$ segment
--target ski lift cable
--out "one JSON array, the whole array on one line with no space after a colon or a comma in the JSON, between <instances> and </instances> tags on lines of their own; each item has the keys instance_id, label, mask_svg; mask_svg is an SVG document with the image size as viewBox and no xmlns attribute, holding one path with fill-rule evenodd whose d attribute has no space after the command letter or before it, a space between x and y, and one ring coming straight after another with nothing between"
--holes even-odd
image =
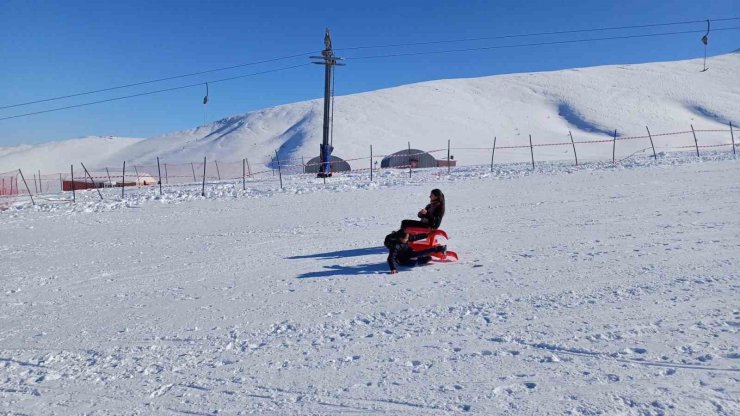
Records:
<instances>
[{"instance_id":1,"label":"ski lift cable","mask_svg":"<svg viewBox=\"0 0 740 416\"><path fill-rule=\"evenodd\" d=\"M606 37L557 41L530 43L523 44L501 45L471 48L453 49L435 51L415 52L351 57L343 58L347 60L356 60L413 56L476 51L487 50L504 49L565 44L629 39L663 36L668 36L686 34L701 33L705 30L692 30L690 31L682 31L666 32L637 35L631 35ZM730 27L714 29L714 31L720 31L739 30L740 26L735 27Z\"/></svg>"},{"instance_id":2,"label":"ski lift cable","mask_svg":"<svg viewBox=\"0 0 740 416\"><path fill-rule=\"evenodd\" d=\"M47 113L69 109L82 107L114 101L166 92L202 86L202 82L186 85L146 92L113 98L91 102L55 108L5 117L0 118L0 121L5 120L12 119L34 115ZM302 64L286 67L263 71L215 80L209 81L209 83L216 83L254 76L297 68L312 65L309 63Z\"/></svg>"},{"instance_id":3,"label":"ski lift cable","mask_svg":"<svg viewBox=\"0 0 740 416\"><path fill-rule=\"evenodd\" d=\"M14 104L10 105L0 106L0 110L5 109L53 101L104 92L144 85L205 74L250 66L295 58L302 57L315 53L315 51L291 55L246 63L242 64L212 69L190 73L161 78L152 80L133 83L106 88L76 93L60 96L37 100Z\"/></svg>"},{"instance_id":4,"label":"ski lift cable","mask_svg":"<svg viewBox=\"0 0 740 416\"><path fill-rule=\"evenodd\" d=\"M337 48L334 50L341 51L397 47L430 45L435 44L453 43L468 42L484 40L493 40L541 36L546 36L604 31L634 29L659 27L694 24L706 22L708 20L694 20L692 21L687 21L625 26L581 29L573 30L545 32L484 37L454 39L420 42L361 46L341 48ZM716 22L723 21L735 21L740 20L740 17L730 17L732 18L708 19Z\"/></svg>"},{"instance_id":5,"label":"ski lift cable","mask_svg":"<svg viewBox=\"0 0 740 416\"><path fill-rule=\"evenodd\" d=\"M706 20L672 22L641 25L635 25L615 27L594 28L574 30L545 32L524 34L505 35L490 37L485 37L461 39L455 39L408 43L340 48L335 50L353 50L410 46L415 46L435 44L467 42L471 41L515 38L567 34L615 30L620 30L644 28L668 26L692 24L703 22ZM0 106L0 110L52 101L109 91L188 77L221 71L300 57L318 53L317 51L302 53L235 65L167 77L94 90L87 91L8 105ZM731 18L709 19L716 22L740 20L740 17L729 17Z\"/></svg>"}]
</instances>

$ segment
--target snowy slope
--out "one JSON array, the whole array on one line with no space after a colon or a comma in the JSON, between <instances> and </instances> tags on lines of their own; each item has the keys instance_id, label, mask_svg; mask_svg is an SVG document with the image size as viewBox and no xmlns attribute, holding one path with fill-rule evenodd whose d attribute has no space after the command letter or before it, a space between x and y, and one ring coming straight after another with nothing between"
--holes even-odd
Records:
<instances>
[{"instance_id":1,"label":"snowy slope","mask_svg":"<svg viewBox=\"0 0 740 416\"><path fill-rule=\"evenodd\" d=\"M710 71L700 72L702 61L697 60L631 65L618 65L548 72L492 76L479 78L432 81L336 98L334 117L335 155L347 159L369 157L369 145L374 145L375 154L387 154L405 148L410 140L412 147L427 150L444 148L451 139L455 157L461 164L480 163L491 158L485 151L460 150L472 147L491 147L495 135L499 146L526 145L531 134L536 144L568 142L571 129L577 141L609 138L617 128L619 136L644 135L646 124L655 133L690 130L691 123L698 129L727 129L728 122L740 123L740 54L734 53L710 58ZM169 163L200 161L206 155L209 160L238 161L246 157L254 163L269 163L277 148L282 159L317 156L321 139L322 101L315 100L285 105L230 117L210 124L149 139L121 149L96 165L120 166L123 160L138 164L151 164L157 156ZM572 150L566 146L538 148L537 160L572 160ZM611 159L611 145L584 145L579 151L580 159ZM693 137L684 136L656 139L656 145L663 150L693 144ZM699 134L702 145L729 144L729 134ZM620 144L619 154L626 155L649 146L649 142L636 140ZM500 161L522 161L529 157L528 150L499 152ZM0 170L18 167L19 159L10 164L0 157ZM342 71L351 71L351 65L340 70L338 80L341 86ZM57 164L63 166L75 161L66 159Z\"/></svg>"},{"instance_id":2,"label":"snowy slope","mask_svg":"<svg viewBox=\"0 0 740 416\"><path fill-rule=\"evenodd\" d=\"M41 170L42 174L46 174L69 171L70 164L84 163L89 166L95 166L101 163L112 155L126 148L143 140L139 138L107 137L90 136L86 137L56 142L51 142L38 145L24 145L12 147L0 147L0 172L22 169L28 172L34 172Z\"/></svg>"},{"instance_id":3,"label":"snowy slope","mask_svg":"<svg viewBox=\"0 0 740 416\"><path fill-rule=\"evenodd\" d=\"M700 60L675 62L610 66L540 73L507 75L480 78L434 81L335 98L334 139L337 155L349 159L368 156L370 144L379 152L389 153L405 148L409 140L413 147L429 150L445 147L450 138L457 148L491 146L494 134L499 138L498 146L526 144L531 133L538 144L568 141L567 133L571 129L578 140L609 138L616 127L624 134L645 134L646 124L655 132L686 131L692 123L702 129L727 128L727 121L740 122L740 108L736 104L740 99L740 53L712 58L710 71L702 73ZM154 138L123 150L115 159L129 158L140 163L150 162L156 155L173 162L198 160L205 155L211 159L234 160L245 157L267 163L276 149L280 149L281 158L316 156L321 139L322 101L314 100L232 117L207 126ZM538 153L539 159L569 159L567 148L556 148ZM584 149L584 157L605 158L611 149L593 147ZM462 162L481 162L486 156L462 153L458 158ZM729 143L729 135L707 137L705 144ZM627 143L623 151L630 152L644 147L644 143ZM522 160L516 152L501 153L502 160ZM692 144L692 139L683 137L677 146ZM658 144L668 148L672 144L666 141Z\"/></svg>"},{"instance_id":4,"label":"snowy slope","mask_svg":"<svg viewBox=\"0 0 740 416\"><path fill-rule=\"evenodd\" d=\"M281 192L276 179L250 180L246 191L232 181L210 186L204 199L198 187L170 187L161 198L153 187L131 190L123 201L117 189L105 189L102 203L94 191L79 192L77 205L48 204L32 210L29 204L0 213L0 414L383 414L387 415L520 414L740 415L739 361L740 219L737 214L738 161L727 151L704 155L670 154L655 161L638 156L623 164L540 164L533 173L526 164L456 169L449 176L436 170L419 171L409 180L403 171L383 170L371 184L366 175L355 173L323 181L289 176ZM443 226L450 234L449 246L460 253L461 261L387 273L382 237L423 205L432 186L445 191L448 204Z\"/></svg>"}]
</instances>

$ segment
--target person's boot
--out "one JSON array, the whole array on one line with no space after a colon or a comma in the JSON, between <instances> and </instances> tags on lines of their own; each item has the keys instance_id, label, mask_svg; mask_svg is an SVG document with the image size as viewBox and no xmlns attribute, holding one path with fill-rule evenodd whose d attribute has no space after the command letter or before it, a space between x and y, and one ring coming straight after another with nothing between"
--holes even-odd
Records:
<instances>
[{"instance_id":1,"label":"person's boot","mask_svg":"<svg viewBox=\"0 0 740 416\"><path fill-rule=\"evenodd\" d=\"M424 265L428 263L432 260L432 257L430 256L422 256L417 259L417 264L420 265Z\"/></svg>"},{"instance_id":2,"label":"person's boot","mask_svg":"<svg viewBox=\"0 0 740 416\"><path fill-rule=\"evenodd\" d=\"M444 257L446 254L446 249L447 249L446 245L436 246L436 252L441 253Z\"/></svg>"}]
</instances>

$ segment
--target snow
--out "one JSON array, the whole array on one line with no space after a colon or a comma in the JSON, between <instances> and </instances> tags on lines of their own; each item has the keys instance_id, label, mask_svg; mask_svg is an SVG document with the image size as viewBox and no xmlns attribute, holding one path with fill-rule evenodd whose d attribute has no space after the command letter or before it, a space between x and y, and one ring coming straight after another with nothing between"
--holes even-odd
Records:
<instances>
[{"instance_id":1,"label":"snow","mask_svg":"<svg viewBox=\"0 0 740 416\"><path fill-rule=\"evenodd\" d=\"M467 148L491 148L495 136L498 146L528 145L530 133L535 144L569 143L571 130L576 141L610 139L616 128L619 137L645 135L647 125L653 134L690 131L691 124L697 129L728 129L728 123L740 124L740 111L737 103L740 99L740 53L710 57L710 71L702 72L702 59L634 65L616 65L558 71L432 81L358 94L335 97L334 132L335 155L345 159L368 158L370 145L374 145L375 155L388 154L407 148L407 143L424 150L444 149L451 139L454 157L462 164L486 163L489 153ZM154 165L157 156L165 163L189 163L203 160L237 161L247 157L254 165L268 165L277 149L282 160L317 157L322 137L323 100L312 100L236 115L191 129L175 132L114 148L101 154L99 147L62 152L58 150L75 142L63 142L35 149L22 157L6 158L0 153L0 172L21 168L66 173L70 165L82 162L92 168L119 167L125 159L130 165ZM572 151L569 146L537 148L537 160L573 160ZM611 157L611 145L584 145L579 151L580 160L605 160ZM655 138L659 152L695 144L689 134ZM527 161L528 149L498 151L499 162ZM699 141L705 145L730 144L729 134L699 133ZM625 156L650 146L646 139L622 142L618 151ZM352 71L350 63L337 71L337 87L340 92L344 71ZM367 166L366 161L349 162L355 170Z\"/></svg>"},{"instance_id":2,"label":"snow","mask_svg":"<svg viewBox=\"0 0 740 416\"><path fill-rule=\"evenodd\" d=\"M0 147L0 173L20 169L34 173L40 169L45 174L64 172L69 172L70 164L76 164L81 161L91 166L95 166L101 163L113 154L145 139L135 138L115 137L111 136L105 137L90 136L81 138L55 142L51 142L38 145L23 145L11 147Z\"/></svg>"},{"instance_id":3,"label":"snow","mask_svg":"<svg viewBox=\"0 0 740 416\"><path fill-rule=\"evenodd\" d=\"M154 187L128 190L124 200L116 190L79 192L77 205L49 197L35 207L24 201L0 213L0 254L4 263L0 280L0 412L27 414L439 414L737 414L740 306L738 302L740 226L737 214L738 161L727 151L663 154L655 161L640 153L616 165L600 162L575 167L569 162L539 163L533 172L526 163L488 165L414 171L383 170L370 182L367 173L358 172L321 181L307 176L287 176L282 191L276 178L250 179L243 191L241 181L209 183L204 198L196 185L166 187L162 197ZM387 274L382 237L415 213L435 186L447 195L447 213L442 225L461 261L401 270L397 275Z\"/></svg>"}]
</instances>

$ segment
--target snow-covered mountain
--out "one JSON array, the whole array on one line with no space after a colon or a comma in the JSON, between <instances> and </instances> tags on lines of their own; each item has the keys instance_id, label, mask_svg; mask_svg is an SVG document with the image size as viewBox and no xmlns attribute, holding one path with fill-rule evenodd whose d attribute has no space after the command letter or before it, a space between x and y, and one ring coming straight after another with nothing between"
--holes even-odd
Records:
<instances>
[{"instance_id":1,"label":"snow-covered mountain","mask_svg":"<svg viewBox=\"0 0 740 416\"><path fill-rule=\"evenodd\" d=\"M490 147L495 135L499 146L528 145L530 133L537 144L569 141L568 131L572 131L577 141L608 138L617 128L619 137L645 134L645 125L654 133L689 130L692 123L696 129L727 129L727 122L740 123L740 54L733 53L710 58L709 71L701 72L702 60L693 60L633 65L616 65L546 72L491 76L478 78L431 81L335 98L334 135L335 155L347 159L369 156L369 146L374 145L375 153L390 153L405 148L410 141L412 147L427 150L444 148L451 139L453 148ZM0 150L0 171L27 166L32 169L55 170L83 159L96 166L117 166L124 160L141 164L151 163L157 156L170 163L197 161L206 156L211 160L236 161L245 157L260 163L269 163L277 148L282 159L317 156L321 140L322 100L310 100L233 116L203 126L138 141L117 142L115 146L80 148L75 140L24 148L22 153L11 149ZM568 146L537 148L537 159L570 159ZM578 158L611 158L611 146L583 146ZM491 158L486 152L455 150L459 163L478 163ZM693 145L693 138L684 136L660 139L655 145L665 148ZM731 141L728 134L701 134L700 141L704 144L723 144ZM619 144L619 154L625 154L644 148L646 143L636 140ZM521 151L496 152L502 160L522 160ZM62 151L68 146L74 146L72 151Z\"/></svg>"},{"instance_id":2,"label":"snow-covered mountain","mask_svg":"<svg viewBox=\"0 0 740 416\"><path fill-rule=\"evenodd\" d=\"M12 171L19 168L33 172L40 170L47 174L57 172L69 172L70 164L82 162L94 167L111 156L143 140L139 138L89 136L87 137L45 143L37 145L23 145L11 147L0 147L0 172Z\"/></svg>"}]
</instances>

